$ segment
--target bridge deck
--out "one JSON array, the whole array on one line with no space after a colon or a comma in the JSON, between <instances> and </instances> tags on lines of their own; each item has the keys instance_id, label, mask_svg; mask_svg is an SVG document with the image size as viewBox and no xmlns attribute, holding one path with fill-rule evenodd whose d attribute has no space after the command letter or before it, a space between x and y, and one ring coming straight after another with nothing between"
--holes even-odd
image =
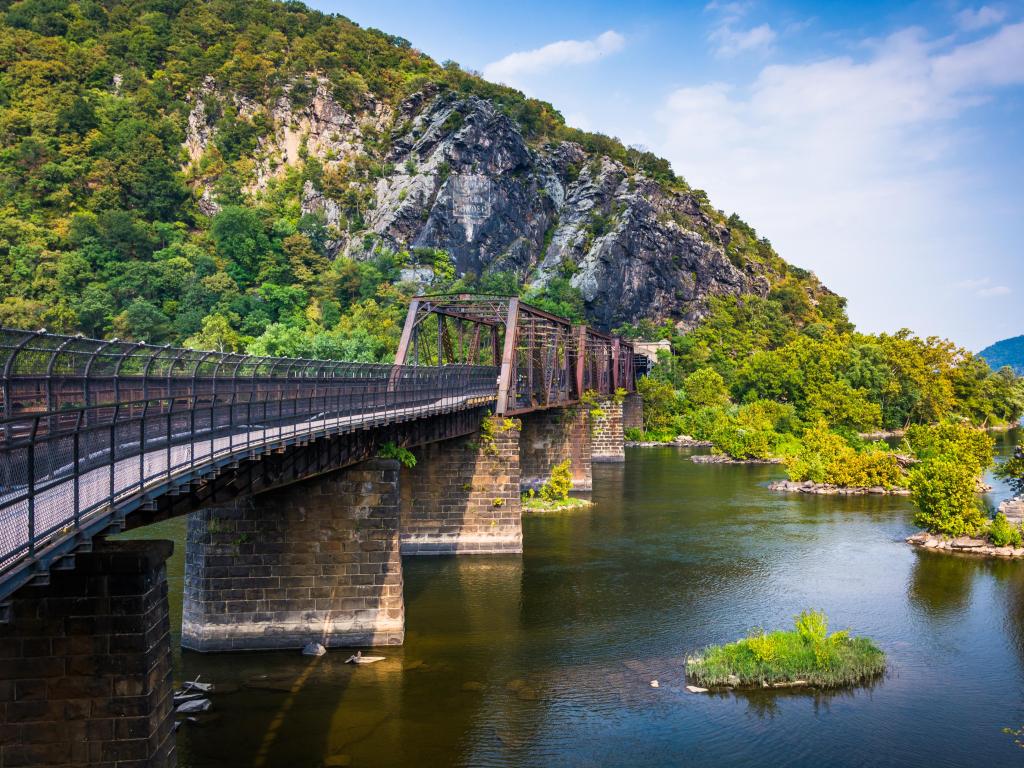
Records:
<instances>
[{"instance_id":1,"label":"bridge deck","mask_svg":"<svg viewBox=\"0 0 1024 768\"><path fill-rule=\"evenodd\" d=\"M459 297L416 297L410 308L395 365L276 358L183 349L0 328L0 602L35 573L43 577L54 562L139 507L151 508L159 496L216 473L222 466L294 444L488 405L501 415L579 403L588 390L605 396L633 389L633 353L629 344L508 297Z\"/></svg>"}]
</instances>

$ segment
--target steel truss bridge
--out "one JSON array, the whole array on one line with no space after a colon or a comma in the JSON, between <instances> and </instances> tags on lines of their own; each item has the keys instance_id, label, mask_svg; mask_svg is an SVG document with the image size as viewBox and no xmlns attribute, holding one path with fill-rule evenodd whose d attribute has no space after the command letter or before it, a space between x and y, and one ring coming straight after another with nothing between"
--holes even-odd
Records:
<instances>
[{"instance_id":1,"label":"steel truss bridge","mask_svg":"<svg viewBox=\"0 0 1024 768\"><path fill-rule=\"evenodd\" d=\"M188 511L225 495L249 493L371 458L385 441L413 446L464 434L476 428L484 408L506 416L578 403L590 389L601 396L634 389L633 351L628 342L569 321L507 296L417 296L411 303L394 365L264 357L0 328L0 602L25 583L46 583L51 568L73 567L74 552L88 548L93 535L124 528L129 513L172 515Z\"/></svg>"}]
</instances>

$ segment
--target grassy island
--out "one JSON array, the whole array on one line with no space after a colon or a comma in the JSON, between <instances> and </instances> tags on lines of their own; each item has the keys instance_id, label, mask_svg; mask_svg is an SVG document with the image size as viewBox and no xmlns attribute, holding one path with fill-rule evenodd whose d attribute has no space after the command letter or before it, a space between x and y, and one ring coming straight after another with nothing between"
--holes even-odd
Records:
<instances>
[{"instance_id":1,"label":"grassy island","mask_svg":"<svg viewBox=\"0 0 1024 768\"><path fill-rule=\"evenodd\" d=\"M525 513L545 513L574 511L592 506L592 502L586 499L573 497L562 499L546 499L540 496L524 494L522 498L522 508Z\"/></svg>"},{"instance_id":2,"label":"grassy island","mask_svg":"<svg viewBox=\"0 0 1024 768\"><path fill-rule=\"evenodd\" d=\"M539 493L531 489L522 495L522 507L524 512L543 513L572 511L589 507L593 504L588 500L569 496L572 485L571 461L568 459L552 467L550 479L540 487Z\"/></svg>"},{"instance_id":3,"label":"grassy island","mask_svg":"<svg viewBox=\"0 0 1024 768\"><path fill-rule=\"evenodd\" d=\"M794 631L754 632L747 638L728 644L706 648L701 657L687 659L687 676L690 681L703 687L795 687L800 686L833 687L857 684L883 674L886 662L885 655L869 638L852 636L845 630L828 634L828 620L822 612L806 611L795 617Z\"/></svg>"}]
</instances>

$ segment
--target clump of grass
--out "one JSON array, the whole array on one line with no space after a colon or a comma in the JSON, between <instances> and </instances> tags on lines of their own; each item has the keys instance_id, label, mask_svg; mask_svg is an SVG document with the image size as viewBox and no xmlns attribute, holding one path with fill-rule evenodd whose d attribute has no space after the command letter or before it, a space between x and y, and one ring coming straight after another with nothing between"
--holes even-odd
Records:
<instances>
[{"instance_id":1,"label":"clump of grass","mask_svg":"<svg viewBox=\"0 0 1024 768\"><path fill-rule=\"evenodd\" d=\"M567 496L563 498L547 498L543 494L539 495L532 488L521 496L523 512L565 512L589 507L593 504L588 500L581 498Z\"/></svg>"},{"instance_id":2,"label":"clump of grass","mask_svg":"<svg viewBox=\"0 0 1024 768\"><path fill-rule=\"evenodd\" d=\"M756 629L749 637L729 644L707 648L701 657L687 659L687 676L692 682L705 687L727 686L742 687L754 686L758 687L803 685L819 687L835 687L859 683L880 675L885 671L885 655L869 638L852 636L846 630L828 634L828 620L823 612L806 610L794 618L794 631L764 632Z\"/></svg>"}]
</instances>

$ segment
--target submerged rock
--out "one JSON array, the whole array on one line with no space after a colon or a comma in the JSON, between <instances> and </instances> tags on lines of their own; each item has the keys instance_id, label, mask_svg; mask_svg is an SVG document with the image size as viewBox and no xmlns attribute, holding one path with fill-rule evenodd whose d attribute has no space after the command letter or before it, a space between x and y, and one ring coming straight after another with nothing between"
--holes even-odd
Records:
<instances>
[{"instance_id":1,"label":"submerged rock","mask_svg":"<svg viewBox=\"0 0 1024 768\"><path fill-rule=\"evenodd\" d=\"M203 699L186 701L177 706L175 710L176 714L192 714L204 712L210 709L212 705L209 699Z\"/></svg>"}]
</instances>

